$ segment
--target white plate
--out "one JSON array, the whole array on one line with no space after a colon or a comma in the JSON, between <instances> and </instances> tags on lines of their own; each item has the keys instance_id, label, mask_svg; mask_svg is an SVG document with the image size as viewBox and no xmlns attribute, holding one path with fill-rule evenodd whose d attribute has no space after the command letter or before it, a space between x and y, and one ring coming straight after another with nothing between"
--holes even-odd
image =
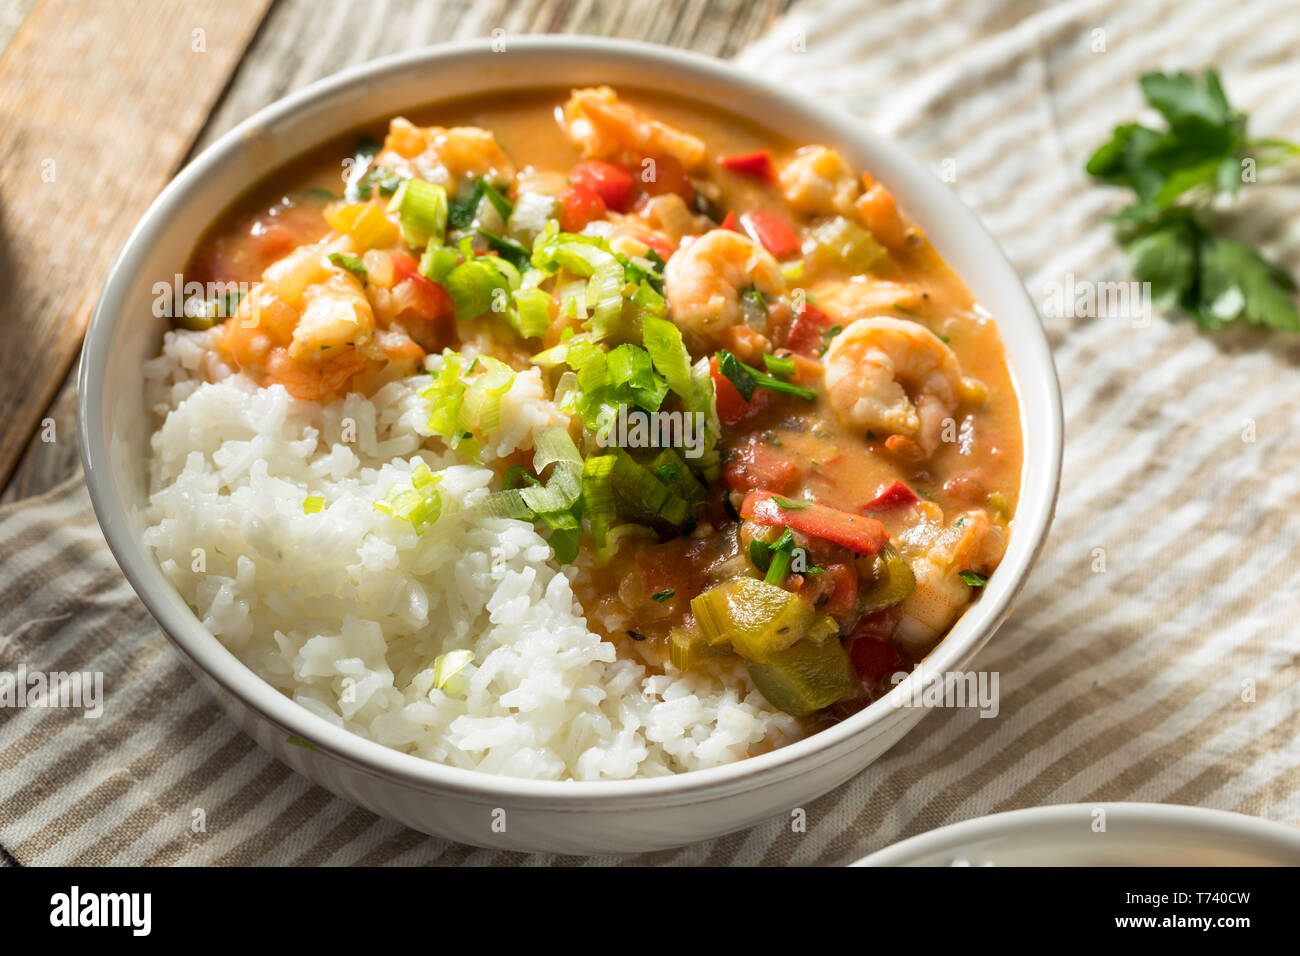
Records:
<instances>
[{"instance_id":1,"label":"white plate","mask_svg":"<svg viewBox=\"0 0 1300 956\"><path fill-rule=\"evenodd\" d=\"M1211 866L1300 865L1300 828L1232 812L1188 806L1119 802L1047 806L1007 812L961 822L901 841L856 862L856 866Z\"/></svg>"}]
</instances>

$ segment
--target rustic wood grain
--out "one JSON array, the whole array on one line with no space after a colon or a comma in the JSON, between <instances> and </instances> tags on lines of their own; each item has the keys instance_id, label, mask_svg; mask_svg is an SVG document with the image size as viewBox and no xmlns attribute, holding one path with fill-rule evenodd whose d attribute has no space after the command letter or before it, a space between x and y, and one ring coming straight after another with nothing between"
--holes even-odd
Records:
<instances>
[{"instance_id":1,"label":"rustic wood grain","mask_svg":"<svg viewBox=\"0 0 1300 956\"><path fill-rule=\"evenodd\" d=\"M115 3L40 0L30 9L0 58L0 139L7 153L0 172L0 323L6 332L0 358L0 483L6 482L74 360L89 312L109 264L143 210L177 168L204 124L268 6L270 0L193 0L185 4L161 0L121 0ZM67 430L53 442L59 460L67 460L73 434Z\"/></svg>"},{"instance_id":2,"label":"rustic wood grain","mask_svg":"<svg viewBox=\"0 0 1300 956\"><path fill-rule=\"evenodd\" d=\"M448 40L490 36L497 27L509 34L558 33L610 36L651 41L721 57L731 57L767 30L790 7L790 0L636 0L632 2L600 2L593 0L382 0L369 2L277 0L248 48L239 68L192 148L202 149L243 118L291 91L345 67L384 55ZM58 441L45 443L40 432L33 437L21 465L0 500L10 500L38 494L76 472L75 431L75 384L68 378L45 416L52 421ZM120 79L130 81L138 65ZM0 395L8 390L0 382ZM22 4L32 0L9 0Z\"/></svg>"}]
</instances>

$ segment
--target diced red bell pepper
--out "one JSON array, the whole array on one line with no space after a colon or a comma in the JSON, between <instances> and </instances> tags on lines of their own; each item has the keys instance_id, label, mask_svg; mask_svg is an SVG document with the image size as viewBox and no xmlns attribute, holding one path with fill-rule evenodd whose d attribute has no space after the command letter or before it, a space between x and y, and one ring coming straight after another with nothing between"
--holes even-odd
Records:
<instances>
[{"instance_id":1,"label":"diced red bell pepper","mask_svg":"<svg viewBox=\"0 0 1300 956\"><path fill-rule=\"evenodd\" d=\"M634 185L633 176L626 168L601 160L585 160L576 164L571 170L568 177L571 184L586 187L599 196L607 208L622 212L627 209L631 199Z\"/></svg>"},{"instance_id":2,"label":"diced red bell pepper","mask_svg":"<svg viewBox=\"0 0 1300 956\"><path fill-rule=\"evenodd\" d=\"M741 517L771 526L783 525L797 531L842 545L860 554L874 555L888 542L889 538L884 526L874 518L853 514L816 503L802 500L783 504L785 500L767 490L756 490L747 493L740 510Z\"/></svg>"},{"instance_id":3,"label":"diced red bell pepper","mask_svg":"<svg viewBox=\"0 0 1300 956\"><path fill-rule=\"evenodd\" d=\"M715 404L720 421L727 425L734 425L764 407L767 402L767 391L758 388L747 402L731 381L722 374L716 357L711 357L710 362L710 369L715 391Z\"/></svg>"},{"instance_id":4,"label":"diced red bell pepper","mask_svg":"<svg viewBox=\"0 0 1300 956\"><path fill-rule=\"evenodd\" d=\"M423 318L435 318L454 314L454 304L445 289L419 272L418 263L414 257L403 253L393 253L392 258L395 283L409 282L416 294L416 308Z\"/></svg>"},{"instance_id":5,"label":"diced red bell pepper","mask_svg":"<svg viewBox=\"0 0 1300 956\"><path fill-rule=\"evenodd\" d=\"M562 230L568 232L580 232L589 222L604 218L606 214L606 205L600 195L587 186L575 183L563 194L560 224Z\"/></svg>"},{"instance_id":6,"label":"diced red bell pepper","mask_svg":"<svg viewBox=\"0 0 1300 956\"><path fill-rule=\"evenodd\" d=\"M826 334L832 326L832 321L826 314L816 307L805 301L802 309L793 321L785 344L788 349L809 357L818 357L826 343Z\"/></svg>"},{"instance_id":7,"label":"diced red bell pepper","mask_svg":"<svg viewBox=\"0 0 1300 956\"><path fill-rule=\"evenodd\" d=\"M739 229L734 211L729 210L718 228L739 232Z\"/></svg>"},{"instance_id":8,"label":"diced red bell pepper","mask_svg":"<svg viewBox=\"0 0 1300 956\"><path fill-rule=\"evenodd\" d=\"M853 640L849 649L849 655L852 663L860 678L874 683L882 680L891 674L903 669L905 665L903 659L891 641L864 636Z\"/></svg>"},{"instance_id":9,"label":"diced red bell pepper","mask_svg":"<svg viewBox=\"0 0 1300 956\"><path fill-rule=\"evenodd\" d=\"M740 218L741 223L750 236L761 244L774 256L779 259L788 258L798 255L802 248L799 238L787 222L779 215L761 210L756 210L743 214Z\"/></svg>"},{"instance_id":10,"label":"diced red bell pepper","mask_svg":"<svg viewBox=\"0 0 1300 956\"><path fill-rule=\"evenodd\" d=\"M724 482L729 490L745 492L763 488L773 489L778 492L787 492L793 489L798 482L799 468L787 457L781 456L759 434L754 434L738 447L724 465L722 472Z\"/></svg>"},{"instance_id":11,"label":"diced red bell pepper","mask_svg":"<svg viewBox=\"0 0 1300 956\"><path fill-rule=\"evenodd\" d=\"M866 511L884 510L902 506L909 506L919 501L918 496L902 481L896 480L875 498L864 506Z\"/></svg>"},{"instance_id":12,"label":"diced red bell pepper","mask_svg":"<svg viewBox=\"0 0 1300 956\"><path fill-rule=\"evenodd\" d=\"M751 153L721 158L719 162L721 166L735 173L752 177L770 184L774 183L776 178L770 150L764 149Z\"/></svg>"}]
</instances>

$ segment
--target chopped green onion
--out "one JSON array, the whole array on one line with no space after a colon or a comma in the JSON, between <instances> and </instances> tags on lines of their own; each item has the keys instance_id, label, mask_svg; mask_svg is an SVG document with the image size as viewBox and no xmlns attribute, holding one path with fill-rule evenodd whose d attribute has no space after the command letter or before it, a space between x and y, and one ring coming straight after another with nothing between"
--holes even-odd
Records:
<instances>
[{"instance_id":1,"label":"chopped green onion","mask_svg":"<svg viewBox=\"0 0 1300 956\"><path fill-rule=\"evenodd\" d=\"M398 188L388 206L388 212L397 212L403 241L412 249L423 248L435 241L441 245L445 234L448 212L447 196L443 187L420 179L408 179Z\"/></svg>"},{"instance_id":2,"label":"chopped green onion","mask_svg":"<svg viewBox=\"0 0 1300 956\"><path fill-rule=\"evenodd\" d=\"M447 652L440 655L435 659L433 668L434 672L433 678L435 687L440 690L445 690L449 692L459 692L459 688L455 687L453 682L474 659L473 651L466 649L460 649Z\"/></svg>"},{"instance_id":3,"label":"chopped green onion","mask_svg":"<svg viewBox=\"0 0 1300 956\"><path fill-rule=\"evenodd\" d=\"M431 242L426 249L421 258L419 268L421 274L440 285L444 285L447 277L456 266L460 257L456 249Z\"/></svg>"},{"instance_id":4,"label":"chopped green onion","mask_svg":"<svg viewBox=\"0 0 1300 956\"><path fill-rule=\"evenodd\" d=\"M550 308L551 298L550 294L538 288L516 290L513 294L515 309L511 316L513 326L522 338L536 338L545 333L551 322Z\"/></svg>"},{"instance_id":5,"label":"chopped green onion","mask_svg":"<svg viewBox=\"0 0 1300 956\"><path fill-rule=\"evenodd\" d=\"M420 462L411 471L412 486L409 490L400 485L393 486L384 498L374 502L373 507L378 511L409 522L415 529L417 534L422 533L441 517L443 501L438 487L442 479L441 475L433 475L424 463Z\"/></svg>"},{"instance_id":6,"label":"chopped green onion","mask_svg":"<svg viewBox=\"0 0 1300 956\"><path fill-rule=\"evenodd\" d=\"M498 294L509 294L510 288L508 280L494 264L488 261L494 257L483 257L457 265L446 277L445 287L455 306L457 319L462 321L475 318L492 311Z\"/></svg>"},{"instance_id":7,"label":"chopped green onion","mask_svg":"<svg viewBox=\"0 0 1300 956\"><path fill-rule=\"evenodd\" d=\"M968 585L972 587L982 587L986 585L988 581L988 577L970 570L964 570L959 573L959 577Z\"/></svg>"}]
</instances>

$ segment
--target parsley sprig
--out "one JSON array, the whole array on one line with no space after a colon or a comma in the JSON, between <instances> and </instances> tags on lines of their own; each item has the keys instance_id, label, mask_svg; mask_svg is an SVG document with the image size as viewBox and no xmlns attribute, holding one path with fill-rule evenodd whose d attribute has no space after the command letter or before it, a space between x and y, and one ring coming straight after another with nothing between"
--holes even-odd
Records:
<instances>
[{"instance_id":1,"label":"parsley sprig","mask_svg":"<svg viewBox=\"0 0 1300 956\"><path fill-rule=\"evenodd\" d=\"M1300 155L1300 144L1277 139L1252 139L1247 136L1247 116L1230 106L1216 71L1208 68L1200 79L1185 72L1145 74L1139 81L1147 103L1164 118L1166 129L1160 130L1133 122L1116 126L1110 139L1089 158L1085 170L1095 178L1132 189L1136 199L1115 217L1117 235L1131 259L1137 279L1151 283L1153 303L1161 307L1178 306L1205 328L1213 328L1237 319L1275 329L1300 330L1300 319L1293 296L1297 286L1290 275L1247 244L1220 233L1210 213L1211 202L1218 196L1236 196L1247 168L1261 169Z\"/></svg>"}]
</instances>

